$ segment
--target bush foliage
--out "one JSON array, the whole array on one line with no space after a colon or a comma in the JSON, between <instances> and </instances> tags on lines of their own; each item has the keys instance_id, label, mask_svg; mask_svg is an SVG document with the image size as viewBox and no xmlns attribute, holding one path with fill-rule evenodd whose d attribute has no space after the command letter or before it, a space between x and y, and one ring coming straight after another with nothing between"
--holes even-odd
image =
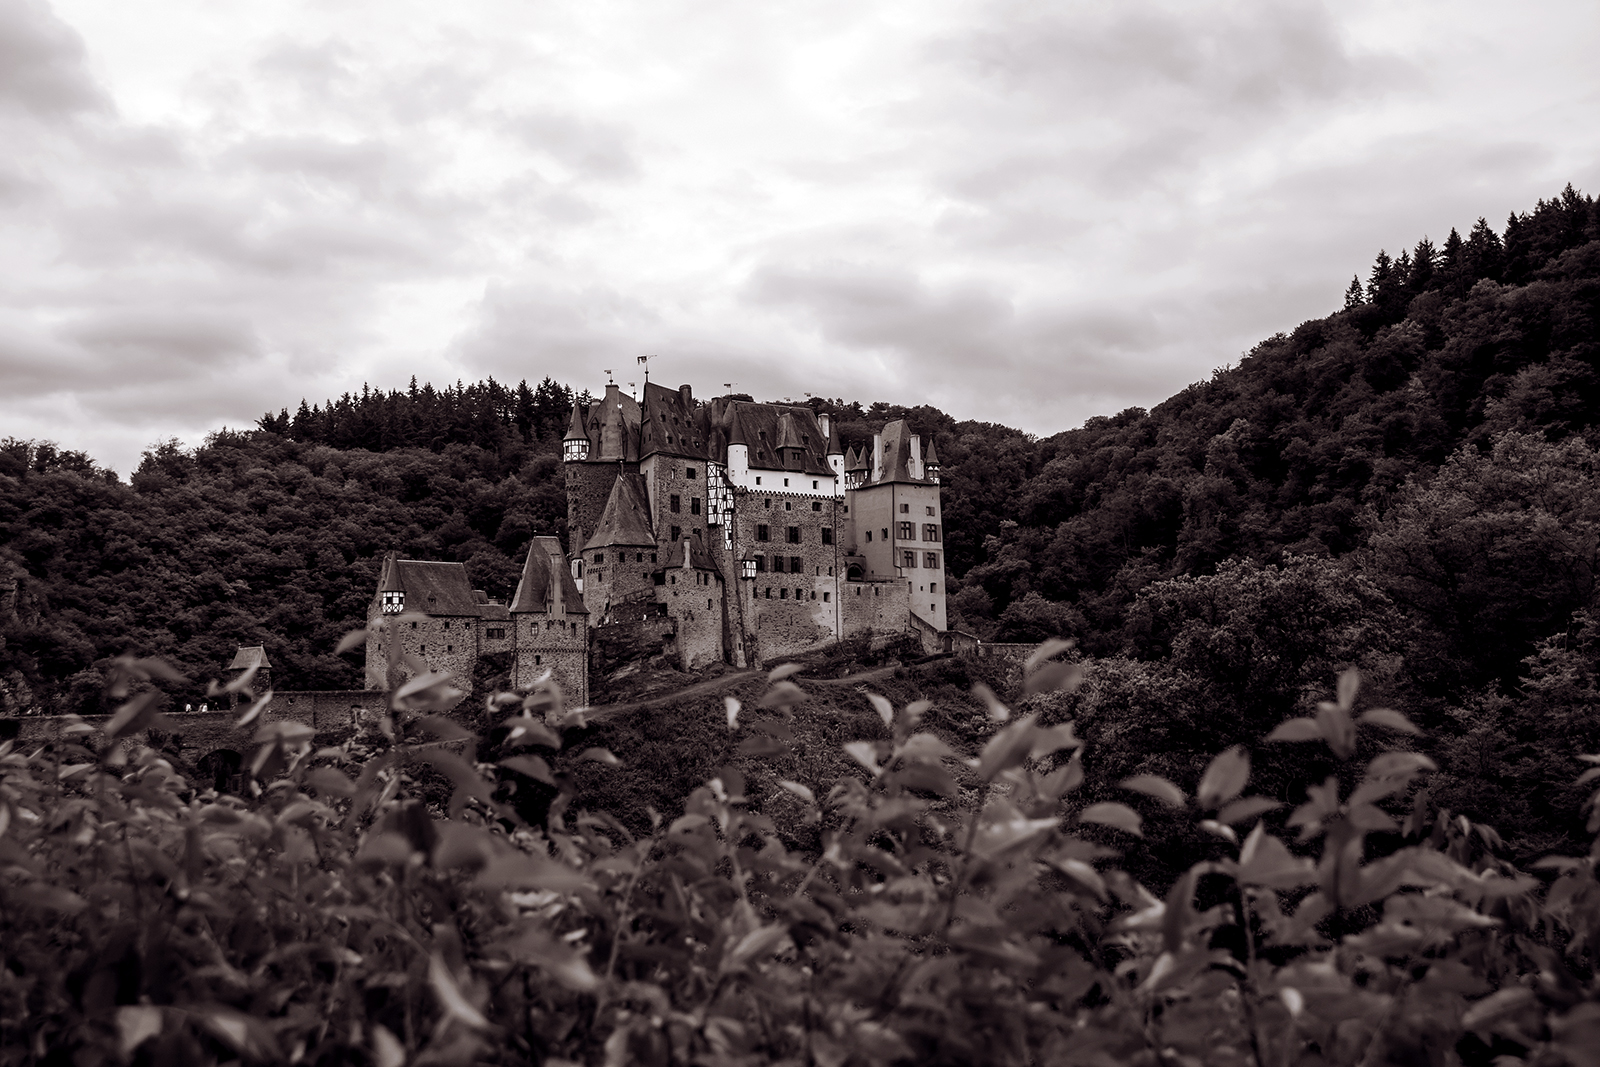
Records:
<instances>
[{"instance_id":1,"label":"bush foliage","mask_svg":"<svg viewBox=\"0 0 1600 1067\"><path fill-rule=\"evenodd\" d=\"M0 1063L283 1063L894 1064L1251 1065L1595 1062L1600 1003L1592 982L1600 939L1599 849L1515 869L1493 829L1431 807L1419 785L1435 765L1409 745L1418 729L1400 712L1364 705L1353 669L1311 715L1277 723L1260 748L1315 751L1330 773L1290 808L1281 789L1252 790L1253 751L1236 745L1209 759L1194 781L1138 772L1119 781L1117 798L1085 795L1085 768L1097 758L1070 722L1016 713L980 686L989 719L979 744L960 750L926 727L934 708L869 697L883 731L841 747L852 770L826 782L783 778L753 790L758 775L725 766L642 833L583 805L549 761L589 735L585 709L566 709L553 686L488 698L496 748L481 747L440 710L456 697L445 675L422 675L397 692L376 736L313 752L307 727L268 720L232 794L191 783L140 737L162 723L137 683L171 670L157 661L122 659L112 667L109 697L127 701L101 731L77 722L58 743L0 753ZM747 766L785 766L794 722L812 713L794 667L778 668L759 699L723 705L728 736ZM1074 696L1085 670L1049 641L1028 660L1022 705ZM1127 861L1181 837L1206 843L1158 895L1135 878ZM607 749L589 747L572 755L614 775L629 773ZM548 799L530 821L522 795ZM263 722L264 697L243 718Z\"/></svg>"}]
</instances>

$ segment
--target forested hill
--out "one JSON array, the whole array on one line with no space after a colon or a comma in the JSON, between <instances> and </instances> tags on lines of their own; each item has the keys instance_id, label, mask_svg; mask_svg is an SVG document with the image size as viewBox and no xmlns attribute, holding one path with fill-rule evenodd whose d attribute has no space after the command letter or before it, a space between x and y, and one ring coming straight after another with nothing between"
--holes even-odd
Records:
<instances>
[{"instance_id":1,"label":"forested hill","mask_svg":"<svg viewBox=\"0 0 1600 1067\"><path fill-rule=\"evenodd\" d=\"M1600 402L1600 240L1596 202L1569 189L1496 231L1481 220L1467 234L1378 258L1365 283L1354 282L1342 310L1262 342L1239 364L1147 411L1132 409L1045 439L923 408L812 399L837 415L845 441L858 444L890 417L937 436L943 466L955 623L989 637L1023 640L1068 632L1101 656L1128 650L1154 660L1173 654L1174 624L1161 608L1165 580L1210 574L1231 557L1271 565L1299 555L1340 561L1401 611L1410 649L1432 648L1451 688L1515 678L1535 639L1563 631L1592 595L1593 543L1583 557ZM126 485L97 469L88 457L27 441L0 447L0 566L20 576L18 613L4 623L0 692L7 708L75 706L97 689L96 663L128 649L170 656L196 676L215 671L238 644L266 644L283 686L353 685L355 663L333 659L327 649L363 615L383 551L466 562L479 586L504 595L530 536L561 531L565 511L557 454L574 392L546 376L537 386L487 383L372 392L263 416L252 430L218 432L202 448L154 447ZM1537 545L1498 545L1500 579L1529 591L1480 589L1460 577L1473 563L1438 557L1452 531L1428 525L1446 504L1459 519L1529 509L1528 491L1494 463L1544 471L1557 496L1538 504L1554 517ZM1545 436L1520 450L1489 452L1494 435L1516 430ZM1492 470L1440 465L1466 445Z\"/></svg>"}]
</instances>

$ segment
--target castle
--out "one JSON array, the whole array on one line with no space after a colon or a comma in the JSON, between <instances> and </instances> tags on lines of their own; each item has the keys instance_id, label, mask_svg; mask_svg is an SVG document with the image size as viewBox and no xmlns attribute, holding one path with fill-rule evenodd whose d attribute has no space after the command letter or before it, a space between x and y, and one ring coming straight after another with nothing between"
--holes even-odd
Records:
<instances>
[{"instance_id":1,"label":"castle","mask_svg":"<svg viewBox=\"0 0 1600 1067\"><path fill-rule=\"evenodd\" d=\"M742 395L697 402L687 385L674 390L647 382L639 400L610 383L599 402L575 404L563 443L562 463L567 497L567 553L554 536L535 537L509 606L472 589L462 564L386 559L369 614L368 687L386 689L401 683L410 666L389 677L387 642L396 640L416 660L470 682L484 657L498 654L514 687L527 687L548 670L575 703L587 703L590 664L596 641L640 635L668 650L685 671L722 661L739 667L767 663L856 636L879 642L911 633L931 652L944 646L947 628L938 459L934 447L897 420L885 426L868 447L845 451L830 417L802 405L757 403Z\"/></svg>"}]
</instances>

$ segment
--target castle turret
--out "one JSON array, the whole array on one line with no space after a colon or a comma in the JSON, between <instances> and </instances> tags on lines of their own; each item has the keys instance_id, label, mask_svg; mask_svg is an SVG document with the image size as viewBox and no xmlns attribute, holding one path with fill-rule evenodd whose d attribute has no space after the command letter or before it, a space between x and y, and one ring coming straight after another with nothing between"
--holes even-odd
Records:
<instances>
[{"instance_id":1,"label":"castle turret","mask_svg":"<svg viewBox=\"0 0 1600 1067\"><path fill-rule=\"evenodd\" d=\"M927 441L927 446L923 458L922 464L925 479L938 485L940 474L940 463L935 448L933 435L929 434Z\"/></svg>"},{"instance_id":2,"label":"castle turret","mask_svg":"<svg viewBox=\"0 0 1600 1067\"><path fill-rule=\"evenodd\" d=\"M575 402L570 421L563 442L563 460L568 461L579 461L588 459L590 449L590 440L584 421L581 403Z\"/></svg>"},{"instance_id":3,"label":"castle turret","mask_svg":"<svg viewBox=\"0 0 1600 1067\"><path fill-rule=\"evenodd\" d=\"M836 425L831 417L825 413L818 416L820 428L826 436L825 459L835 478L836 495L842 495L845 482L845 456Z\"/></svg>"},{"instance_id":4,"label":"castle turret","mask_svg":"<svg viewBox=\"0 0 1600 1067\"><path fill-rule=\"evenodd\" d=\"M384 615L399 615L405 610L405 591L400 579L395 553L391 552L385 556L380 577L379 590L380 612Z\"/></svg>"}]
</instances>

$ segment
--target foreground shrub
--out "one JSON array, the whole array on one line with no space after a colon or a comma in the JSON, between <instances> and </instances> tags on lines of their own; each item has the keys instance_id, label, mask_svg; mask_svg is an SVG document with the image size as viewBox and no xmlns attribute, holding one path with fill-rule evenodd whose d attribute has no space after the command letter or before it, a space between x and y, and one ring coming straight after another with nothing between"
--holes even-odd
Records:
<instances>
[{"instance_id":1,"label":"foreground shrub","mask_svg":"<svg viewBox=\"0 0 1600 1067\"><path fill-rule=\"evenodd\" d=\"M312 751L306 727L266 721L245 772L242 798L197 789L135 736L152 725L149 701L132 698L101 732L79 723L64 741L26 752L0 745L0 1063L320 1063L861 1064L896 1063L1251 1065L1600 1061L1600 1001L1592 985L1600 915L1594 856L1544 860L1549 884L1499 861L1494 831L1428 808L1413 785L1433 768L1425 755L1391 750L1354 766L1358 735L1415 731L1396 711L1357 710L1358 680L1349 672L1314 717L1283 722L1266 741L1324 746L1340 769L1292 811L1248 792L1252 759L1242 747L1215 756L1193 787L1144 773L1121 786L1216 844L1159 899L1124 871L1106 840L1139 841L1147 821L1120 800L1077 801L1086 752L1071 723L1043 727L983 692L994 728L976 753L959 752L918 726L930 707L872 698L889 738L844 746L861 773L824 784L785 780L760 805L817 828L819 849L788 849L735 770L720 772L644 836L606 815L575 813L559 791L539 827L517 815L516 790L558 790L546 758L586 722L551 686L489 699L506 736L497 765L473 763L464 730L435 712L455 698L444 675L423 675L400 688L374 742ZM753 709L728 700L725 718L742 757L781 755L807 694L782 667ZM1081 670L1051 641L1027 662L1027 692L1076 686ZM160 664L122 660L110 681L114 700ZM626 774L607 750L588 749L578 755Z\"/></svg>"}]
</instances>

